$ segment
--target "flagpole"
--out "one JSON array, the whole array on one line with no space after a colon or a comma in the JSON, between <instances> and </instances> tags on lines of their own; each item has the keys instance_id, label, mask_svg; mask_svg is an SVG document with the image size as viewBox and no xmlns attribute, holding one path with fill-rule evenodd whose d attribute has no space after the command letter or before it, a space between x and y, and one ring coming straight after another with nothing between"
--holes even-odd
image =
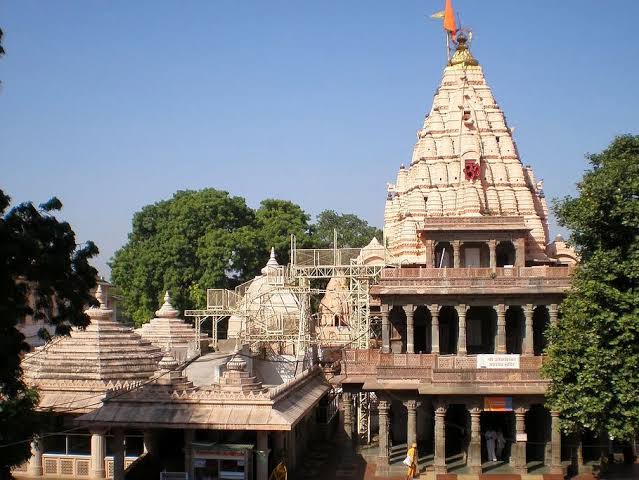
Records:
<instances>
[{"instance_id":1,"label":"flagpole","mask_svg":"<svg viewBox=\"0 0 639 480\"><path fill-rule=\"evenodd\" d=\"M450 62L450 51L449 38L449 34L446 30L445 32L446 40L446 49L447 63Z\"/></svg>"}]
</instances>

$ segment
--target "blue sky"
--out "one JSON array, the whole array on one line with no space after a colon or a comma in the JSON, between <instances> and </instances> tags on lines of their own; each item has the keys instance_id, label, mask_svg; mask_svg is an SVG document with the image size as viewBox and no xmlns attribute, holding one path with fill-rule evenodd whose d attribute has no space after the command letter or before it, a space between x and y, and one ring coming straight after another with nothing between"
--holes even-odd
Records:
<instances>
[{"instance_id":1,"label":"blue sky","mask_svg":"<svg viewBox=\"0 0 639 480\"><path fill-rule=\"evenodd\" d=\"M6 55L0 62L0 185L15 201L34 200L37 204L56 194L64 203L63 217L71 222L80 240L95 240L102 252L95 265L108 277L107 259L125 242L133 213L145 205L169 197L178 189L214 187L245 197L252 207L268 197L291 199L313 215L327 208L358 215L381 227L386 183L394 180L400 163L409 163L416 132L429 108L445 62L441 25L427 16L443 7L444 0L397 1L329 0L85 1L4 0L0 5L0 27L4 30ZM634 31L639 13L639 1L555 0L549 1L452 0L465 25L474 29L473 53L480 62L515 135L523 163L532 165L549 198L571 194L585 167L584 153L601 151L617 133L639 133L637 87L639 49Z\"/></svg>"}]
</instances>

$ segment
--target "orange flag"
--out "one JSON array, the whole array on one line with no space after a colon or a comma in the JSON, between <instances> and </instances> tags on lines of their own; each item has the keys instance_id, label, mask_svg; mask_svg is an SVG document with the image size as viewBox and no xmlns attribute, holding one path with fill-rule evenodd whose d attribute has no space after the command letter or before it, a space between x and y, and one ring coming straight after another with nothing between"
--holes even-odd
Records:
<instances>
[{"instance_id":1,"label":"orange flag","mask_svg":"<svg viewBox=\"0 0 639 480\"><path fill-rule=\"evenodd\" d=\"M444 19L443 26L444 24L444 29L451 33L453 39L455 39L456 25L454 13L452 5L452 0L446 0L445 8L444 13Z\"/></svg>"}]
</instances>

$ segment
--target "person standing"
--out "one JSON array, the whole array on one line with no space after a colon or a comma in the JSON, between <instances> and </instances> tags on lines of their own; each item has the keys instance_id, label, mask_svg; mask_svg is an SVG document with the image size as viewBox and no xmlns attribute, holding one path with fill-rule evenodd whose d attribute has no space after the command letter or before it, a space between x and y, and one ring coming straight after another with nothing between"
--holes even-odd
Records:
<instances>
[{"instance_id":1,"label":"person standing","mask_svg":"<svg viewBox=\"0 0 639 480\"><path fill-rule=\"evenodd\" d=\"M287 475L286 459L285 452L283 451L279 454L280 460L269 476L269 480L287 480L288 476Z\"/></svg>"},{"instance_id":2,"label":"person standing","mask_svg":"<svg viewBox=\"0 0 639 480\"><path fill-rule=\"evenodd\" d=\"M497 460L495 451L496 433L491 427L485 432L486 445L488 460L493 462Z\"/></svg>"},{"instance_id":3,"label":"person standing","mask_svg":"<svg viewBox=\"0 0 639 480\"><path fill-rule=\"evenodd\" d=\"M418 456L417 451L417 443L412 443L411 447L407 450L407 455L403 463L408 466L408 468L406 476L406 480L412 480L415 476L417 472L417 460Z\"/></svg>"}]
</instances>

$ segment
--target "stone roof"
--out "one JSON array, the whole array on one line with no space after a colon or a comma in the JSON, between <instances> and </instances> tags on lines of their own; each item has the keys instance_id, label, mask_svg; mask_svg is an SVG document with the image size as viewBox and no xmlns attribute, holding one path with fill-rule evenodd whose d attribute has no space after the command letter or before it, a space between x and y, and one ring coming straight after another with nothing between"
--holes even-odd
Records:
<instances>
[{"instance_id":1,"label":"stone roof","mask_svg":"<svg viewBox=\"0 0 639 480\"><path fill-rule=\"evenodd\" d=\"M183 361L187 350L190 344L196 340L196 332L194 328L179 317L179 311L172 306L169 292L167 291L164 297L164 302L160 309L155 312L156 317L152 319L141 327L134 331L145 339L162 349L169 348L171 352L179 361Z\"/></svg>"},{"instance_id":2,"label":"stone roof","mask_svg":"<svg viewBox=\"0 0 639 480\"><path fill-rule=\"evenodd\" d=\"M246 390L234 388L228 389L223 386L186 390L182 389L158 388L154 383L105 399L103 406L96 411L79 418L77 423L110 426L126 426L132 428L143 428L151 426L155 428L191 428L241 430L289 430L315 406L330 387L324 378L320 369L316 367L302 373L290 381L271 389L263 388Z\"/></svg>"},{"instance_id":3,"label":"stone roof","mask_svg":"<svg viewBox=\"0 0 639 480\"><path fill-rule=\"evenodd\" d=\"M424 229L424 219L436 217L474 218L492 217L498 225L501 217L519 217L524 228L528 230L526 241L526 258L544 258L543 252L548 241L547 208L541 183L536 180L531 168L522 164L511 130L485 79L482 68L472 56L465 39L461 36L456 52L444 70L443 77L434 97L432 107L417 135L417 139L409 167L401 166L395 184L389 184L385 212L384 233L390 253L407 263L421 263L425 257L417 233Z\"/></svg>"},{"instance_id":4,"label":"stone roof","mask_svg":"<svg viewBox=\"0 0 639 480\"><path fill-rule=\"evenodd\" d=\"M109 389L139 385L153 376L162 355L161 350L139 336L130 328L121 325L112 318L112 310L105 308L103 290L99 286L95 294L101 306L88 308L85 312L90 318L91 322L85 329L73 329L69 337L57 337L46 345L25 356L22 363L25 379L28 384L37 387L40 392L40 408L51 408L55 410L80 412L94 408Z\"/></svg>"}]
</instances>

